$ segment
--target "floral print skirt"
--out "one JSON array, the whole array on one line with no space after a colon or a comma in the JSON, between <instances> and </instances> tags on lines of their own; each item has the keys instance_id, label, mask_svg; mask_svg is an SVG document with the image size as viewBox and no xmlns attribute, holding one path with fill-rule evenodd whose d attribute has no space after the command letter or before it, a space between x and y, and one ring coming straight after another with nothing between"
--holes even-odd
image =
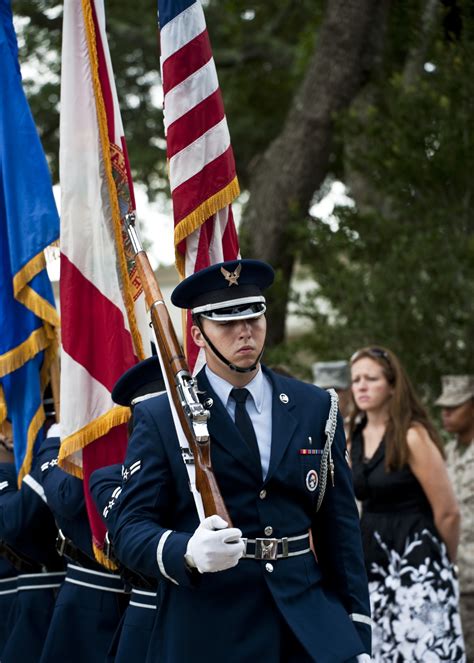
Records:
<instances>
[{"instance_id":1,"label":"floral print skirt","mask_svg":"<svg viewBox=\"0 0 474 663\"><path fill-rule=\"evenodd\" d=\"M388 545L379 531L372 531L371 542L372 561L367 560L373 624L373 662L378 663L444 663L466 662L459 610L459 593L453 565L448 558L445 546L433 531L423 529L410 535L393 549L393 531Z\"/></svg>"}]
</instances>

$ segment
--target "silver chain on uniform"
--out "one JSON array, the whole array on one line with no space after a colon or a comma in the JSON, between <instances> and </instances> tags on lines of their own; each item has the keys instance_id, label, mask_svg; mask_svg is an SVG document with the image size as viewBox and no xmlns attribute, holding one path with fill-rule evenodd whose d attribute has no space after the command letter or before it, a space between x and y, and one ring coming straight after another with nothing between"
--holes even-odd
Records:
<instances>
[{"instance_id":1,"label":"silver chain on uniform","mask_svg":"<svg viewBox=\"0 0 474 663\"><path fill-rule=\"evenodd\" d=\"M333 443L337 425L338 405L338 395L334 389L328 389L331 401L328 417L325 426L326 442L322 454L320 474L320 488L316 510L319 511L323 500L326 488L328 471L330 471L332 484L334 487L334 466L331 449Z\"/></svg>"}]
</instances>

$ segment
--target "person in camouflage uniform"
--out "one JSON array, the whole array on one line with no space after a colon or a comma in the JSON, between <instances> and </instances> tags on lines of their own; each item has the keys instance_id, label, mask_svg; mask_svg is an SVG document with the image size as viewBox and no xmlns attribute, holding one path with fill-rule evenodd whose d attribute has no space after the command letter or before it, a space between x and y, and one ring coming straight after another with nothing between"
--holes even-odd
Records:
<instances>
[{"instance_id":1,"label":"person in camouflage uniform","mask_svg":"<svg viewBox=\"0 0 474 663\"><path fill-rule=\"evenodd\" d=\"M450 375L442 377L442 393L435 403L442 408L443 428L453 436L445 447L448 470L461 511L461 533L457 563L459 571L460 599L461 615L468 663L474 662L474 375Z\"/></svg>"},{"instance_id":2,"label":"person in camouflage uniform","mask_svg":"<svg viewBox=\"0 0 474 663\"><path fill-rule=\"evenodd\" d=\"M343 418L344 422L348 423L352 403L351 396L351 384L349 362L344 360L333 361L315 362L312 367L313 371L313 383L321 388L326 389L334 388L338 396L339 410Z\"/></svg>"}]
</instances>

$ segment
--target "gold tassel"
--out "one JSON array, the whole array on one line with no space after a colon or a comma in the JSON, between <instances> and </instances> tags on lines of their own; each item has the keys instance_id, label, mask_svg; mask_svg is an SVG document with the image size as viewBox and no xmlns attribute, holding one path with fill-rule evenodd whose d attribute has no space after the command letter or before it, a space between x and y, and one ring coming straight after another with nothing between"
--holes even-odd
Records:
<instances>
[{"instance_id":1,"label":"gold tassel","mask_svg":"<svg viewBox=\"0 0 474 663\"><path fill-rule=\"evenodd\" d=\"M106 556L102 550L93 542L93 549L94 555L97 561L103 566L107 569L111 571L116 571L118 568L117 564L116 564Z\"/></svg>"}]
</instances>

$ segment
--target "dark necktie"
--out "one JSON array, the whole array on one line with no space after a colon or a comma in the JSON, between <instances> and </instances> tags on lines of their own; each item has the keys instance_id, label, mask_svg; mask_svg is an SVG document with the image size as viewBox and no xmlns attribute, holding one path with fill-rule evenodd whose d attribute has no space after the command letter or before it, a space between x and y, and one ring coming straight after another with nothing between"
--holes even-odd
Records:
<instances>
[{"instance_id":1,"label":"dark necktie","mask_svg":"<svg viewBox=\"0 0 474 663\"><path fill-rule=\"evenodd\" d=\"M260 455L257 440L251 419L246 408L246 400L250 392L246 389L240 389L234 388L230 393L231 397L236 401L235 416L235 422L236 426L249 447L250 451L254 453L260 461Z\"/></svg>"}]
</instances>

